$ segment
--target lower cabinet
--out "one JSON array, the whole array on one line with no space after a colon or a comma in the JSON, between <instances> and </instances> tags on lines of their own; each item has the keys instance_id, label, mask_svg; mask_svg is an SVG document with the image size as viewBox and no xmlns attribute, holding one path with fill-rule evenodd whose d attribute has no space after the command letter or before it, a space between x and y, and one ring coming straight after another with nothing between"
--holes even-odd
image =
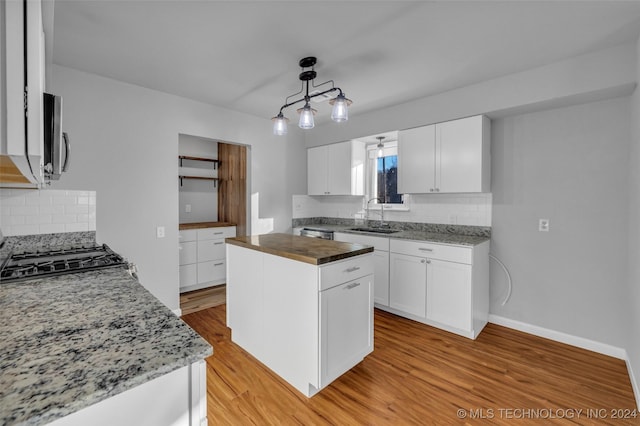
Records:
<instances>
[{"instance_id":1,"label":"lower cabinet","mask_svg":"<svg viewBox=\"0 0 640 426\"><path fill-rule=\"evenodd\" d=\"M392 278L390 288L389 307L408 313L422 319L426 317L426 307L425 303L427 275L427 260L426 258L397 253L390 253L390 274Z\"/></svg>"},{"instance_id":2,"label":"lower cabinet","mask_svg":"<svg viewBox=\"0 0 640 426\"><path fill-rule=\"evenodd\" d=\"M472 312L473 308L472 299L472 266L453 262L430 259L427 267L426 294L426 319L452 327L463 330L471 331L473 326L472 321Z\"/></svg>"},{"instance_id":3,"label":"lower cabinet","mask_svg":"<svg viewBox=\"0 0 640 426\"><path fill-rule=\"evenodd\" d=\"M219 227L183 230L179 231L179 246L180 292L186 292L222 284L226 281L226 267L225 238L236 236L236 226L229 227Z\"/></svg>"}]
</instances>

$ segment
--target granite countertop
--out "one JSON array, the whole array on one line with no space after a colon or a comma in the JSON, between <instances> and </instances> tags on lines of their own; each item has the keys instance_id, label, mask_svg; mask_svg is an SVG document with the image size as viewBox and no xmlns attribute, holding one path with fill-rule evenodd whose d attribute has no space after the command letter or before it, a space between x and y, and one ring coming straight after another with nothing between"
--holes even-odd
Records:
<instances>
[{"instance_id":1,"label":"granite countertop","mask_svg":"<svg viewBox=\"0 0 640 426\"><path fill-rule=\"evenodd\" d=\"M340 224L312 223L310 224L298 224L299 227L305 227L319 229L324 229L336 232L349 233L349 234L373 236L387 238L426 241L437 243L464 246L474 246L488 241L492 238L487 235L468 235L454 232L460 228L444 225L427 227L428 230L423 229L405 229L392 227L392 229L398 229L398 232L390 233L383 233L354 231L349 228L366 227L362 225L347 224Z\"/></svg>"},{"instance_id":2,"label":"granite countertop","mask_svg":"<svg viewBox=\"0 0 640 426\"><path fill-rule=\"evenodd\" d=\"M179 224L179 230L199 229L208 228L221 227L236 226L236 223L224 222L196 222L192 223L183 223Z\"/></svg>"},{"instance_id":3,"label":"granite countertop","mask_svg":"<svg viewBox=\"0 0 640 426\"><path fill-rule=\"evenodd\" d=\"M358 244L304 237L288 234L275 233L271 234L248 236L243 237L227 238L226 243L283 257L315 265L319 265L344 259L351 257L373 252L374 247Z\"/></svg>"},{"instance_id":4,"label":"granite countertop","mask_svg":"<svg viewBox=\"0 0 640 426\"><path fill-rule=\"evenodd\" d=\"M37 425L47 423L211 355L212 347L176 316L122 268L104 269L25 281L0 283L0 424L22 424Z\"/></svg>"}]
</instances>

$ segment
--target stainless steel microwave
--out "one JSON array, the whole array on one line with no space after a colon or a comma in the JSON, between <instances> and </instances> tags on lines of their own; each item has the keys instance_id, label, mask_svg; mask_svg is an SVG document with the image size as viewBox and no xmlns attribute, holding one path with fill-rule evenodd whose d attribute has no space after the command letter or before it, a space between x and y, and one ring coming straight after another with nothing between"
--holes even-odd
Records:
<instances>
[{"instance_id":1,"label":"stainless steel microwave","mask_svg":"<svg viewBox=\"0 0 640 426\"><path fill-rule=\"evenodd\" d=\"M58 180L63 172L67 171L69 166L70 148L70 144L68 134L61 131L62 117L62 97L44 92L43 97L44 151L44 156L43 161L45 178L49 180Z\"/></svg>"}]
</instances>

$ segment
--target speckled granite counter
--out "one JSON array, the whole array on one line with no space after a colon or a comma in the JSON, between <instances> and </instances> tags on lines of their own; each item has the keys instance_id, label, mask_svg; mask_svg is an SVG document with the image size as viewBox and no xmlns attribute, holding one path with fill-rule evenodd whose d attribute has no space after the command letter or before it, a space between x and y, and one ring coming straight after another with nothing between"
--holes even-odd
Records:
<instances>
[{"instance_id":1,"label":"speckled granite counter","mask_svg":"<svg viewBox=\"0 0 640 426\"><path fill-rule=\"evenodd\" d=\"M486 227L465 226L459 225L429 224L394 222L389 223L390 227L399 231L387 234L376 233L372 233L350 230L363 225L355 225L353 220L344 219L322 218L312 218L308 219L294 219L293 227L308 227L320 229L325 229L338 232L398 239L404 239L456 245L475 246L491 239L490 228Z\"/></svg>"},{"instance_id":2,"label":"speckled granite counter","mask_svg":"<svg viewBox=\"0 0 640 426\"><path fill-rule=\"evenodd\" d=\"M22 424L37 425L47 423L211 355L212 347L154 297L122 268L106 269L12 283L0 283L0 424Z\"/></svg>"},{"instance_id":3,"label":"speckled granite counter","mask_svg":"<svg viewBox=\"0 0 640 426\"><path fill-rule=\"evenodd\" d=\"M373 247L358 244L303 237L287 234L276 234L257 235L244 237L226 238L226 243L283 257L315 265L319 265L367 253L373 252Z\"/></svg>"}]
</instances>

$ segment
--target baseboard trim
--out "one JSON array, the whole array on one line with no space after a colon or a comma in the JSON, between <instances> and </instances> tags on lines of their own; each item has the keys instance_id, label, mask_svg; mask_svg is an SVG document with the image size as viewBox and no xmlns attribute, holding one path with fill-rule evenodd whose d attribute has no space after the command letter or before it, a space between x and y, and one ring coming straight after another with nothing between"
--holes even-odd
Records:
<instances>
[{"instance_id":1,"label":"baseboard trim","mask_svg":"<svg viewBox=\"0 0 640 426\"><path fill-rule=\"evenodd\" d=\"M584 338L553 330L499 316L491 314L489 316L489 322L495 324L521 331L534 335L581 348L619 359L627 361L627 355L625 349Z\"/></svg>"},{"instance_id":2,"label":"baseboard trim","mask_svg":"<svg viewBox=\"0 0 640 426\"><path fill-rule=\"evenodd\" d=\"M172 310L172 311L177 317L181 317L182 313L181 309L179 308L177 309Z\"/></svg>"},{"instance_id":3,"label":"baseboard trim","mask_svg":"<svg viewBox=\"0 0 640 426\"><path fill-rule=\"evenodd\" d=\"M628 357L628 354L626 354L626 364L635 398L638 410L640 410L640 388L636 380L636 377L633 371L633 369Z\"/></svg>"}]
</instances>

